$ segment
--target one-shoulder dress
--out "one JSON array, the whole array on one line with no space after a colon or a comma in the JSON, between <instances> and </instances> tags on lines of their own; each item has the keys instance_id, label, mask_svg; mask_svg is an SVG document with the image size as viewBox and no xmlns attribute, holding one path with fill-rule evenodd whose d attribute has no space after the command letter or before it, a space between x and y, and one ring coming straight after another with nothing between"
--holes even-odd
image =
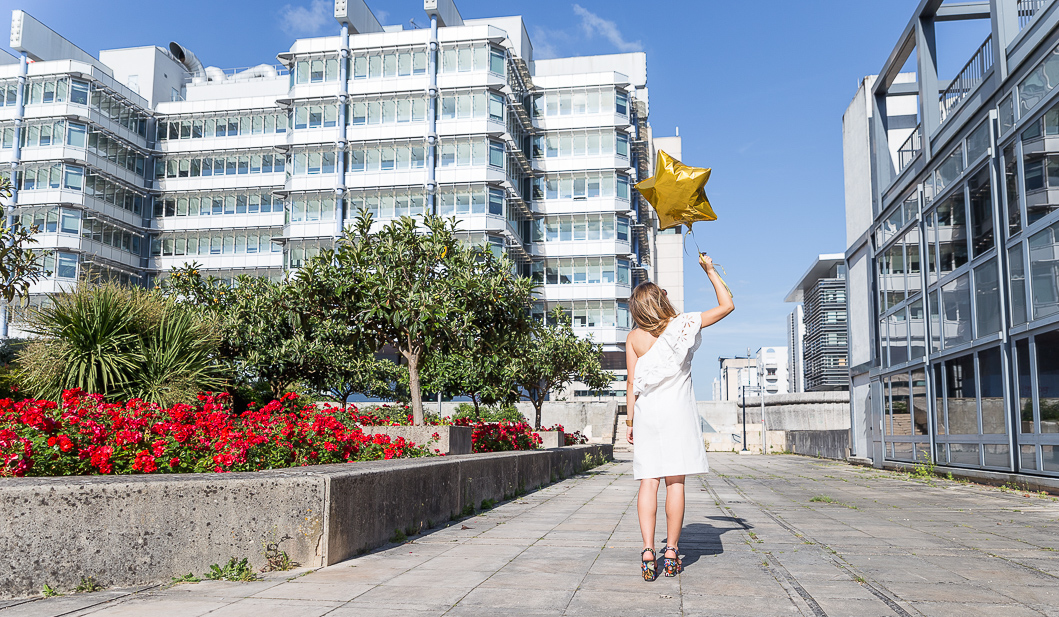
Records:
<instances>
[{"instance_id":1,"label":"one-shoulder dress","mask_svg":"<svg viewBox=\"0 0 1059 617\"><path fill-rule=\"evenodd\" d=\"M638 359L634 369L633 392L636 396L634 419L633 474L636 479L707 473L709 468L690 372L694 353L701 341L701 313L681 313L674 317L650 349Z\"/></svg>"}]
</instances>

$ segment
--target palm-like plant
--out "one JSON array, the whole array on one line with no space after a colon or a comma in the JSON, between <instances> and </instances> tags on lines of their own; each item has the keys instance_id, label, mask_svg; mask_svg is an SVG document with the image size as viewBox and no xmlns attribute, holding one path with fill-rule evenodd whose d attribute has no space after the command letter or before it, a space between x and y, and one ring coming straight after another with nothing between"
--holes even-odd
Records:
<instances>
[{"instance_id":1,"label":"palm-like plant","mask_svg":"<svg viewBox=\"0 0 1059 617\"><path fill-rule=\"evenodd\" d=\"M63 390L74 388L101 394L110 399L135 397L165 405L192 400L198 391L222 389L224 385L215 361L218 340L212 322L195 317L183 308L148 291L111 285L81 286L76 292L52 296L52 304L33 312L29 330L40 337L20 353L23 386L33 395L42 398L59 399Z\"/></svg>"}]
</instances>

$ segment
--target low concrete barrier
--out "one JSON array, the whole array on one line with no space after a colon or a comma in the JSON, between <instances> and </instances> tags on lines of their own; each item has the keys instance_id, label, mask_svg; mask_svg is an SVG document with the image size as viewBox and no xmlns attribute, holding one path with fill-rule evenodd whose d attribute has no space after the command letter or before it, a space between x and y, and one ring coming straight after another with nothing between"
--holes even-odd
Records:
<instances>
[{"instance_id":1,"label":"low concrete barrier","mask_svg":"<svg viewBox=\"0 0 1059 617\"><path fill-rule=\"evenodd\" d=\"M366 434L383 434L393 438L401 437L418 445L438 450L441 454L471 454L473 447L473 435L474 429L470 427L445 425L406 426L369 426L362 427ZM437 435L436 441L433 435Z\"/></svg>"},{"instance_id":2,"label":"low concrete barrier","mask_svg":"<svg viewBox=\"0 0 1059 617\"><path fill-rule=\"evenodd\" d=\"M86 576L105 586L128 586L167 581L173 576L204 573L211 563L225 563L231 557L247 557L256 570L265 565L264 543L275 542L302 566L330 565L386 543L397 529L425 530L480 507L484 500L503 500L581 471L587 458L611 460L612 445L585 445L556 449L326 465L249 473L140 476L0 479L0 553L5 557L0 567L0 598L38 594L44 583L61 590L72 589Z\"/></svg>"},{"instance_id":3,"label":"low concrete barrier","mask_svg":"<svg viewBox=\"0 0 1059 617\"><path fill-rule=\"evenodd\" d=\"M797 454L842 460L847 460L850 441L848 428L838 430L794 430L786 431L786 450Z\"/></svg>"}]
</instances>

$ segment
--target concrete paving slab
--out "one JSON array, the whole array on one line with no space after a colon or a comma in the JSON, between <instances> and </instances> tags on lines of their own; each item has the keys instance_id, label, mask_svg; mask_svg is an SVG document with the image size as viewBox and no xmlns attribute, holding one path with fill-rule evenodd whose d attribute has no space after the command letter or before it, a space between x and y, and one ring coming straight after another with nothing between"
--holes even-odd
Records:
<instances>
[{"instance_id":1,"label":"concrete paving slab","mask_svg":"<svg viewBox=\"0 0 1059 617\"><path fill-rule=\"evenodd\" d=\"M257 583L206 582L138 592L121 598L114 591L0 604L0 617L76 615L253 615L415 617L539 617L563 615L634 617L649 615L859 617L924 615L1059 616L1059 561L1048 548L1059 546L1059 502L944 480L918 481L906 475L793 456L739 456L720 453L710 454L714 474L687 479L687 514L680 544L686 570L677 578L641 581L638 562L641 543L635 504L638 483L632 480L628 454L618 452L619 461L497 506L487 512L337 565L308 572L276 573ZM666 542L664 518L656 526L656 548ZM812 501L818 495L840 502Z\"/></svg>"}]
</instances>

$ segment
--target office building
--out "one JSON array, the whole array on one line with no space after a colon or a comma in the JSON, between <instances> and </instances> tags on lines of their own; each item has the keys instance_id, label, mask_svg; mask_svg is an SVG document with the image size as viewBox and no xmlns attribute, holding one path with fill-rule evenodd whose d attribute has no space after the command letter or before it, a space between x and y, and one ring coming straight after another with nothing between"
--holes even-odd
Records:
<instances>
[{"instance_id":1,"label":"office building","mask_svg":"<svg viewBox=\"0 0 1059 617\"><path fill-rule=\"evenodd\" d=\"M682 299L682 255L675 248L680 234L659 235L654 211L631 187L650 174L656 146L648 123L647 68L645 53L536 60L522 17L464 19L451 1L425 2L431 27L382 26L362 0L334 2L333 35L297 40L273 62L242 69L215 68L223 59L200 57L182 43L101 51L97 59L18 9L13 13L11 45L22 57L0 59L0 160L16 180L11 215L40 229L40 247L55 251L47 263L50 275L31 288L33 303L88 279L152 286L174 267L197 261L203 274L230 280L244 274L281 278L334 241L363 209L382 225L398 217L434 213L458 218L462 238L508 256L519 272L541 284L532 312L540 318L560 306L572 317L576 332L603 344L607 368L624 371L624 339L631 326L627 300L637 282L657 279ZM666 145L679 151L678 136Z\"/></svg>"},{"instance_id":2,"label":"office building","mask_svg":"<svg viewBox=\"0 0 1059 617\"><path fill-rule=\"evenodd\" d=\"M743 387L756 388L759 384L759 372L756 358L744 356L718 357L719 367L719 376L713 387L714 396L713 401L735 401L742 397Z\"/></svg>"},{"instance_id":3,"label":"office building","mask_svg":"<svg viewBox=\"0 0 1059 617\"><path fill-rule=\"evenodd\" d=\"M790 389L792 393L805 392L804 349L804 343L805 331L803 310L800 304L787 316L787 324L788 362L790 374Z\"/></svg>"},{"instance_id":4,"label":"office building","mask_svg":"<svg viewBox=\"0 0 1059 617\"><path fill-rule=\"evenodd\" d=\"M846 206L853 455L884 461L932 460L938 464L1031 474L1059 475L1059 248L1059 180L1054 171L1059 161L1059 79L1059 4L1046 0L994 0L964 4L924 0L910 17L878 74L864 79L843 118ZM939 54L951 54L937 34L957 20L979 20L990 32L957 74L937 75Z\"/></svg>"},{"instance_id":5,"label":"office building","mask_svg":"<svg viewBox=\"0 0 1059 617\"><path fill-rule=\"evenodd\" d=\"M848 329L846 291L846 268L843 254L825 254L818 257L787 296L785 301L803 303L796 311L801 317L802 336L799 340L801 361L797 378L802 384L802 391L849 390L848 341ZM792 339L793 316L788 319L788 336Z\"/></svg>"}]
</instances>

